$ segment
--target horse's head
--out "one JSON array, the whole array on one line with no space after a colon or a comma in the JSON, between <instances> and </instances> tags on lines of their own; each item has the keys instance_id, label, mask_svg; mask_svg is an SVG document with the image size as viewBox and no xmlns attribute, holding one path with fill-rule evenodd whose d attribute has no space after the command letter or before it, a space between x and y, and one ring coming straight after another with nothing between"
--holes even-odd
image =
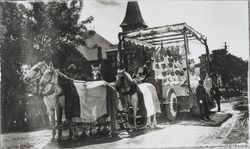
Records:
<instances>
[{"instance_id":1,"label":"horse's head","mask_svg":"<svg viewBox=\"0 0 250 149\"><path fill-rule=\"evenodd\" d=\"M45 62L39 62L35 65L29 70L28 71L25 75L23 79L24 82L27 83L31 83L41 78L43 74L45 69L48 67Z\"/></svg>"},{"instance_id":2,"label":"horse's head","mask_svg":"<svg viewBox=\"0 0 250 149\"><path fill-rule=\"evenodd\" d=\"M102 80L101 69L101 64L97 67L93 67L95 66L91 65L92 68L93 80Z\"/></svg>"},{"instance_id":3,"label":"horse's head","mask_svg":"<svg viewBox=\"0 0 250 149\"><path fill-rule=\"evenodd\" d=\"M49 66L45 70L42 77L41 78L39 84L42 88L46 86L48 84L56 84L56 82L55 82L57 79L58 74L57 71L53 66L52 62L50 62Z\"/></svg>"},{"instance_id":4,"label":"horse's head","mask_svg":"<svg viewBox=\"0 0 250 149\"><path fill-rule=\"evenodd\" d=\"M130 85L133 81L132 77L124 70L126 69L119 69L117 70L116 81L116 87L119 88L123 86L123 87L126 86Z\"/></svg>"}]
</instances>

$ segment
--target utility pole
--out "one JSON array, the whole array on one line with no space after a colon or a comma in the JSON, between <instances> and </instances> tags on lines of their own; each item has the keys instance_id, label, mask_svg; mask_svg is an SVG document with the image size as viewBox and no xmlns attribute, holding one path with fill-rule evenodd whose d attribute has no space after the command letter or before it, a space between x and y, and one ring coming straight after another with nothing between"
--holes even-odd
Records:
<instances>
[{"instance_id":1,"label":"utility pole","mask_svg":"<svg viewBox=\"0 0 250 149\"><path fill-rule=\"evenodd\" d=\"M228 46L228 42L223 42L224 44L224 49L227 50Z\"/></svg>"}]
</instances>

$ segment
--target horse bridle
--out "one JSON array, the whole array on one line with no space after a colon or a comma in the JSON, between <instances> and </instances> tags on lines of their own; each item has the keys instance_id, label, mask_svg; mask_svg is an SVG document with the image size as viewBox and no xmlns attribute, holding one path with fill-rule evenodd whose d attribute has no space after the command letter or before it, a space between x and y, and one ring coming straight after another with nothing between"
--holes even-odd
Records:
<instances>
[{"instance_id":1,"label":"horse bridle","mask_svg":"<svg viewBox=\"0 0 250 149\"><path fill-rule=\"evenodd\" d=\"M31 78L28 80L35 80L39 79L39 76L40 78L42 73L41 72L41 66L37 67L39 68L35 68L39 70L36 71L35 69L36 74L35 72L35 75Z\"/></svg>"},{"instance_id":2,"label":"horse bridle","mask_svg":"<svg viewBox=\"0 0 250 149\"><path fill-rule=\"evenodd\" d=\"M121 80L122 81L122 85L120 85L119 87L116 88L123 88L126 89L126 88L130 88L130 85L127 86L125 86L125 82L124 82L125 81L125 74L122 73L118 73L118 77L119 75L122 75L122 76L120 76L120 79L123 79ZM124 86L123 85L124 85ZM123 86L123 87L122 86Z\"/></svg>"},{"instance_id":3,"label":"horse bridle","mask_svg":"<svg viewBox=\"0 0 250 149\"><path fill-rule=\"evenodd\" d=\"M101 73L101 72L97 70L93 70L93 74L95 74L96 77L99 77L100 80L102 78ZM94 73L94 72L95 72L96 73Z\"/></svg>"}]
</instances>

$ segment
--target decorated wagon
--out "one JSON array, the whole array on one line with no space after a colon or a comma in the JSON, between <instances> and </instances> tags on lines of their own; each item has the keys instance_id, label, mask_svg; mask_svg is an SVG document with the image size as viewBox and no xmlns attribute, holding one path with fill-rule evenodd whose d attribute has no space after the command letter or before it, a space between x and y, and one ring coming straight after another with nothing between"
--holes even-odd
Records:
<instances>
[{"instance_id":1,"label":"decorated wagon","mask_svg":"<svg viewBox=\"0 0 250 149\"><path fill-rule=\"evenodd\" d=\"M118 48L118 54L123 53L124 49L128 46L133 46L143 48L147 56L144 58L142 63L146 64L146 61L151 60L153 69L155 73L156 86L162 109L163 113L165 113L167 119L171 121L176 119L177 114L179 111L188 110L194 114L198 114L199 110L197 102L195 95L195 89L198 84L199 78L199 68L194 68L194 63L187 57L190 53L189 48L189 40L196 40L205 45L207 68L209 74L209 50L206 37L196 31L185 23L181 23L177 24L148 28L144 28L132 31L122 32L118 34L119 41ZM214 107L214 103L210 101L210 108ZM120 56L120 61L122 61L122 56Z\"/></svg>"}]
</instances>

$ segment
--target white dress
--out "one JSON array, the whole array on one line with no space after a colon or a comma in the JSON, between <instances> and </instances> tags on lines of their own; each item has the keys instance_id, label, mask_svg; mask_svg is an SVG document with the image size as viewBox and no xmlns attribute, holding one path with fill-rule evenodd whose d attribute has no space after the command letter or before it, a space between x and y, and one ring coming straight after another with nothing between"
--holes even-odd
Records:
<instances>
[{"instance_id":1,"label":"white dress","mask_svg":"<svg viewBox=\"0 0 250 149\"><path fill-rule=\"evenodd\" d=\"M210 78L206 78L204 81L204 87L207 93L210 95L210 91L212 87L212 79Z\"/></svg>"}]
</instances>

